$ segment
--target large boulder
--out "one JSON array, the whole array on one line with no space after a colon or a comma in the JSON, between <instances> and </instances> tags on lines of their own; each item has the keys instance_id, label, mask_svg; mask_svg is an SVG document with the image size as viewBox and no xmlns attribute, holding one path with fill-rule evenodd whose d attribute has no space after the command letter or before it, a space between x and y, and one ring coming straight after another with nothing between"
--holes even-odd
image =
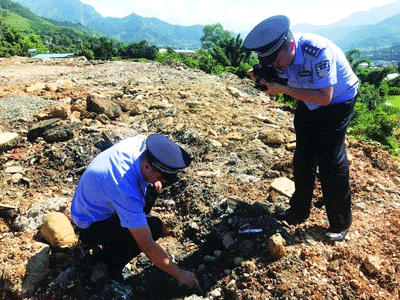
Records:
<instances>
[{"instance_id":1,"label":"large boulder","mask_svg":"<svg viewBox=\"0 0 400 300\"><path fill-rule=\"evenodd\" d=\"M87 96L87 105L86 110L89 112L93 112L99 115L101 114L105 114L108 118L113 119L117 118L122 114L122 110L120 106L112 101L107 99L103 95L97 94L92 94Z\"/></svg>"},{"instance_id":2,"label":"large boulder","mask_svg":"<svg viewBox=\"0 0 400 300\"><path fill-rule=\"evenodd\" d=\"M41 233L44 239L46 239L53 248L64 248L69 247L75 244L78 239L70 222L66 215L62 213L58 212L50 212L45 218L42 226L41 227Z\"/></svg>"}]
</instances>

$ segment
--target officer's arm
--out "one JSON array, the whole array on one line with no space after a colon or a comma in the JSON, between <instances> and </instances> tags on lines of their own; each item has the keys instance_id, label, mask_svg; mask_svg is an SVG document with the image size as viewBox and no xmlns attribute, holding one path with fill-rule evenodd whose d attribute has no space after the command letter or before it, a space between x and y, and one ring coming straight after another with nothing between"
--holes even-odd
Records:
<instances>
[{"instance_id":1,"label":"officer's arm","mask_svg":"<svg viewBox=\"0 0 400 300\"><path fill-rule=\"evenodd\" d=\"M180 282L184 284L189 288L194 288L199 289L199 284L194 273L186 271L181 269L171 260L163 249L154 241L152 237L150 228L147 225L139 228L129 228L130 232L135 239L140 249L149 259L153 264L162 270L174 277Z\"/></svg>"},{"instance_id":2,"label":"officer's arm","mask_svg":"<svg viewBox=\"0 0 400 300\"><path fill-rule=\"evenodd\" d=\"M266 93L269 95L282 94L286 94L294 98L305 101L310 103L317 104L323 106L328 105L332 99L333 93L333 86L331 86L319 89L308 89L298 88L287 86L282 85L275 83L271 83L264 81L261 82L268 87Z\"/></svg>"},{"instance_id":3,"label":"officer's arm","mask_svg":"<svg viewBox=\"0 0 400 300\"><path fill-rule=\"evenodd\" d=\"M286 86L282 86L283 91L281 92L283 93L291 96L297 99L305 101L311 103L323 106L328 105L332 99L333 93L333 86L331 86L319 89L307 89L297 88Z\"/></svg>"}]
</instances>

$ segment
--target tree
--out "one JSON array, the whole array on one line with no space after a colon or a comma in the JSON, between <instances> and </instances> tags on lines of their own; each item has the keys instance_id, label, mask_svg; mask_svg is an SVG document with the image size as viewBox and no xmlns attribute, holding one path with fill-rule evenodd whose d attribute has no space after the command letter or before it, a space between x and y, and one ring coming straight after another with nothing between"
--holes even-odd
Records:
<instances>
[{"instance_id":1,"label":"tree","mask_svg":"<svg viewBox=\"0 0 400 300\"><path fill-rule=\"evenodd\" d=\"M371 64L371 60L369 59L364 58L360 59L361 55L361 51L358 49L353 48L346 52L346 57L350 64L350 65L355 72L359 71L362 63L367 63L367 68L370 68Z\"/></svg>"},{"instance_id":2,"label":"tree","mask_svg":"<svg viewBox=\"0 0 400 300\"><path fill-rule=\"evenodd\" d=\"M23 38L21 34L15 30L16 29L11 28L4 23L0 21L0 56L4 56L23 55L24 51Z\"/></svg>"},{"instance_id":3,"label":"tree","mask_svg":"<svg viewBox=\"0 0 400 300\"><path fill-rule=\"evenodd\" d=\"M202 49L210 54L214 62L210 66L204 56L201 59L200 66L204 71L211 69L210 73L214 74L218 74L225 71L231 72L243 78L246 74L246 71L251 68L248 65L250 54L250 52L245 50L243 46L243 40L239 34L237 37L233 37L228 31L224 30L220 23L215 24L206 25L203 31L204 33L201 39L202 43Z\"/></svg>"},{"instance_id":4,"label":"tree","mask_svg":"<svg viewBox=\"0 0 400 300\"><path fill-rule=\"evenodd\" d=\"M220 45L221 42L228 39L232 38L232 36L230 32L226 30L224 30L223 26L219 23L215 23L217 24L212 24L206 25L203 29L203 35L201 38L202 49L204 49L210 51L216 46Z\"/></svg>"},{"instance_id":5,"label":"tree","mask_svg":"<svg viewBox=\"0 0 400 300\"><path fill-rule=\"evenodd\" d=\"M40 37L35 34L30 34L23 39L24 49L26 51L29 49L36 49L36 52L39 53L49 53L49 51L44 45Z\"/></svg>"}]
</instances>

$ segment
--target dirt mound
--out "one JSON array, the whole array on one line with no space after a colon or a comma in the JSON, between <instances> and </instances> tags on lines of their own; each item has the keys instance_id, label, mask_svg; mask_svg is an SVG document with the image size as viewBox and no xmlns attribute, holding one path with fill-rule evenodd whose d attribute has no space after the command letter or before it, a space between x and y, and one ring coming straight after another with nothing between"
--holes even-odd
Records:
<instances>
[{"instance_id":1,"label":"dirt mound","mask_svg":"<svg viewBox=\"0 0 400 300\"><path fill-rule=\"evenodd\" d=\"M203 287L204 295L195 295L181 286L172 278L152 266L142 254L126 266L131 299L398 299L400 295L400 189L400 161L378 147L352 138L347 139L353 195L354 220L347 241L331 245L323 241L328 224L321 191L318 182L311 217L297 228L277 221L271 216L275 211L287 207L289 198L286 192L270 188L275 180L284 177L292 180L292 162L295 138L292 111L255 90L249 80L242 80L231 74L213 76L170 62L165 63L103 62L90 63L71 60L35 61L13 58L0 62L2 66L0 110L1 132L19 133L20 139L0 154L0 262L4 269L0 271L0 296L7 299L120 299L100 265L93 265L74 273L60 285L56 279L74 265L72 250L61 251L49 248L37 230L16 228L14 222L21 215L29 215L32 204L63 197L71 199L80 176L92 159L112 142L137 134L162 133L178 141L195 159L177 183L163 190L152 212L163 219L171 234L158 242L179 265L196 273ZM268 240L277 233L286 240L284 257L276 261L268 249ZM85 104L89 95L99 103L98 111L92 112ZM69 207L59 209L69 217ZM116 105L121 107L109 114L109 109ZM42 275L29 276L39 269Z\"/></svg>"}]
</instances>

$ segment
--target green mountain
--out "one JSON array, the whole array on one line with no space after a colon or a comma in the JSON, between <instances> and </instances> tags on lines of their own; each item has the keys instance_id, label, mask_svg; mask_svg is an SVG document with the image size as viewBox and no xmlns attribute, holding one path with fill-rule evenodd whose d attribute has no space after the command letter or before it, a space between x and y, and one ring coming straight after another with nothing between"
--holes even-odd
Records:
<instances>
[{"instance_id":1,"label":"green mountain","mask_svg":"<svg viewBox=\"0 0 400 300\"><path fill-rule=\"evenodd\" d=\"M318 26L307 24L298 24L291 27L292 32L309 32L325 36L335 42L341 48L346 51L352 48L357 48L363 50L369 50L387 47L400 43L400 0L385 5L381 7L374 8L367 11L363 11L357 12L338 22L328 25L322 26Z\"/></svg>"},{"instance_id":2,"label":"green mountain","mask_svg":"<svg viewBox=\"0 0 400 300\"><path fill-rule=\"evenodd\" d=\"M59 21L63 21L85 25L87 25L87 22L94 19L103 18L99 13L98 14L92 6L83 3L78 0L60 0L56 1L52 0L38 0L34 1L30 0L13 0L19 3L23 6L28 8L34 13L40 16L51 19Z\"/></svg>"},{"instance_id":3,"label":"green mountain","mask_svg":"<svg viewBox=\"0 0 400 300\"><path fill-rule=\"evenodd\" d=\"M337 43L346 49L354 48L370 50L373 49L390 47L396 44L400 43L400 12L394 16L376 24L368 26L353 30L346 35L341 37L337 41Z\"/></svg>"},{"instance_id":4,"label":"green mountain","mask_svg":"<svg viewBox=\"0 0 400 300\"><path fill-rule=\"evenodd\" d=\"M99 36L100 35L93 30L78 24L65 23L43 18L36 15L29 10L18 3L13 2L9 0L0 0L0 22L14 29L23 35L35 34L41 37L42 41L46 44L51 51L63 51L64 48L69 48L75 42L88 40L95 35Z\"/></svg>"},{"instance_id":5,"label":"green mountain","mask_svg":"<svg viewBox=\"0 0 400 300\"><path fill-rule=\"evenodd\" d=\"M35 13L40 16L60 21L67 21L84 25L89 27L103 34L124 42L138 42L145 39L150 44L154 44L160 47L164 47L168 46L172 47L193 49L201 46L200 38L202 37L204 26L200 25L187 26L173 25L155 18L147 18L134 14L121 18L103 17L99 14L90 6L82 3L78 0L40 0L36 1L28 0L14 0L30 9Z\"/></svg>"}]
</instances>

